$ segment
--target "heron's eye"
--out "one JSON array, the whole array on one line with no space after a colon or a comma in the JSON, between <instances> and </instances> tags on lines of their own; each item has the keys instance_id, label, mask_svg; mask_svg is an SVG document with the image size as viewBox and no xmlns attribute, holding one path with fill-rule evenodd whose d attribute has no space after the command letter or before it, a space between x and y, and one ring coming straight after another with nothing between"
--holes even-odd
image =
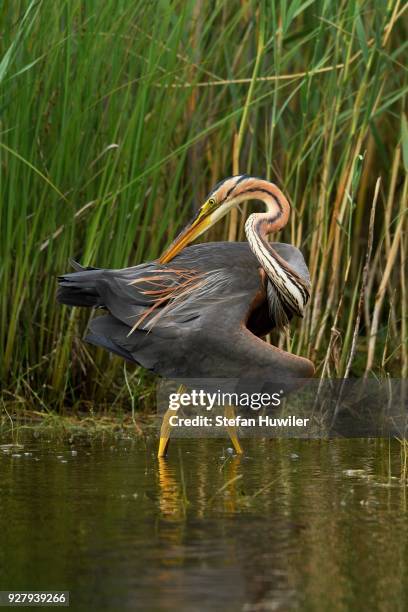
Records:
<instances>
[{"instance_id":1,"label":"heron's eye","mask_svg":"<svg viewBox=\"0 0 408 612\"><path fill-rule=\"evenodd\" d=\"M211 206L213 206L217 203L216 202L215 198L211 198L208 200L208 204Z\"/></svg>"}]
</instances>

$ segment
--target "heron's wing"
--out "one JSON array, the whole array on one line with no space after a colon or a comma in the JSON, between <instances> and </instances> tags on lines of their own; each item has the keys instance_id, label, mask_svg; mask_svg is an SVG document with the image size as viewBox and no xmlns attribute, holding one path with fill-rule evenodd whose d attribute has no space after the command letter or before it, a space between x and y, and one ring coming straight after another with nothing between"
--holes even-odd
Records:
<instances>
[{"instance_id":1,"label":"heron's wing","mask_svg":"<svg viewBox=\"0 0 408 612\"><path fill-rule=\"evenodd\" d=\"M163 265L155 262L118 270L108 270L82 271L60 277L60 285L74 304L79 295L87 297L86 304L78 298L78 305L94 305L106 308L114 317L129 327L147 331L187 324L216 301L227 301L242 293L255 292L259 284L258 264L246 244L226 243L215 243L211 245L199 245L187 248L169 264Z\"/></svg>"},{"instance_id":2,"label":"heron's wing","mask_svg":"<svg viewBox=\"0 0 408 612\"><path fill-rule=\"evenodd\" d=\"M172 377L216 376L239 377L250 370L255 377L267 368L278 368L282 361L283 352L264 343L248 331L246 325L254 311L266 302L265 287L258 268L258 263L246 243L208 243L187 248L167 266L154 263L118 271L106 271L98 289L101 299L111 314L92 320L87 340L120 354L163 376ZM278 243L273 247L301 274L308 274L303 258L296 248ZM175 286L177 296L164 301L149 313L157 295L150 293L157 279L162 284L164 293ZM186 283L179 294L180 277L175 270L184 270L182 280ZM286 363L290 370L297 358L289 355ZM142 322L134 329L135 319L143 316Z\"/></svg>"},{"instance_id":3,"label":"heron's wing","mask_svg":"<svg viewBox=\"0 0 408 612\"><path fill-rule=\"evenodd\" d=\"M188 325L195 320L212 313L215 305L221 302L225 313L230 311L231 305L241 305L244 312L262 284L258 263L247 243L216 242L188 247L171 262L165 265L155 262L121 270L104 270L99 277L97 291L100 298L99 303L104 304L113 316L132 328L149 331L153 329L170 329L176 326ZM272 246L301 276L309 281L309 274L302 255L298 249L287 244L277 243ZM275 292L271 284L268 288L268 293ZM230 315L224 324L231 320Z\"/></svg>"},{"instance_id":4,"label":"heron's wing","mask_svg":"<svg viewBox=\"0 0 408 612\"><path fill-rule=\"evenodd\" d=\"M250 315L250 310L243 315L241 308L235 308L228 315L228 322L225 326L223 312L215 311L211 317L203 316L199 327L189 327L183 326L173 329L170 335L162 328L155 328L150 332L137 329L129 335L129 328L111 315L99 316L91 322L89 334L86 339L93 344L99 345L129 360L140 364L152 371L165 377L181 379L202 378L244 378L262 381L278 380L283 382L289 378L309 378L313 373L314 368L310 361L281 350L265 342L248 330L245 324L245 318Z\"/></svg>"}]
</instances>

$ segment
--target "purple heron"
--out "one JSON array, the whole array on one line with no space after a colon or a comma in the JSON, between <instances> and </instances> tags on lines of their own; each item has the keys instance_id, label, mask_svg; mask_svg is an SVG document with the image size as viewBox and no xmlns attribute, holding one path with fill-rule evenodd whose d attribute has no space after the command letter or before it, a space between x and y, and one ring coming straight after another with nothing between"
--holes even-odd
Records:
<instances>
[{"instance_id":1,"label":"purple heron","mask_svg":"<svg viewBox=\"0 0 408 612\"><path fill-rule=\"evenodd\" d=\"M283 193L272 182L247 175L240 175L225 179L216 185L194 219L177 237L158 260L123 269L84 268L73 262L76 271L59 277L58 301L63 304L101 308L108 312L91 320L86 341L106 349L161 376L176 379L206 378L253 379L303 379L313 376L314 366L308 359L286 352L261 339L275 327L283 327L295 315L302 317L309 297L310 283L308 270L301 252L290 244L268 242L267 236L285 227L290 213L290 205ZM245 223L246 242L217 242L186 246L242 202L255 199L264 203L267 211L250 215ZM170 432L165 415L160 438L159 457L166 453ZM228 429L236 452L242 452L235 430Z\"/></svg>"}]
</instances>

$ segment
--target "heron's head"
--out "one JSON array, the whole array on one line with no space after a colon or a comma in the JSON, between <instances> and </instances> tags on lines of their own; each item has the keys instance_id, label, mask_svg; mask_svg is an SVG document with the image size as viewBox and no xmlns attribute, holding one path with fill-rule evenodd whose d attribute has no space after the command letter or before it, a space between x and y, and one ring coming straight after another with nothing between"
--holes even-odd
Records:
<instances>
[{"instance_id":1,"label":"heron's head","mask_svg":"<svg viewBox=\"0 0 408 612\"><path fill-rule=\"evenodd\" d=\"M199 210L196 216L169 246L160 258L160 263L166 263L172 259L186 246L211 227L231 210L234 206L238 206L243 200L256 199L264 201L268 208L281 207L282 197L287 202L283 195L277 187L268 181L259 178L246 175L238 175L226 179L218 183L208 195L205 202Z\"/></svg>"}]
</instances>

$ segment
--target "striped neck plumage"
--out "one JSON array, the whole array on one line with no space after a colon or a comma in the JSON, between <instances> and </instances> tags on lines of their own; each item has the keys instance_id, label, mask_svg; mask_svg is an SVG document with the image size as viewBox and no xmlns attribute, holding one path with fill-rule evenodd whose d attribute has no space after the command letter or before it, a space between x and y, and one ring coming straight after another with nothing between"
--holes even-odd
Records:
<instances>
[{"instance_id":1,"label":"striped neck plumage","mask_svg":"<svg viewBox=\"0 0 408 612\"><path fill-rule=\"evenodd\" d=\"M274 191L271 198L262 198L268 209L267 213L256 213L249 216L245 225L245 231L250 247L276 291L277 296L285 312L289 312L302 317L305 306L309 298L309 285L271 246L267 239L268 234L280 230L288 221L290 210L289 203L279 190L274 186ZM261 199L258 194L257 199Z\"/></svg>"}]
</instances>

